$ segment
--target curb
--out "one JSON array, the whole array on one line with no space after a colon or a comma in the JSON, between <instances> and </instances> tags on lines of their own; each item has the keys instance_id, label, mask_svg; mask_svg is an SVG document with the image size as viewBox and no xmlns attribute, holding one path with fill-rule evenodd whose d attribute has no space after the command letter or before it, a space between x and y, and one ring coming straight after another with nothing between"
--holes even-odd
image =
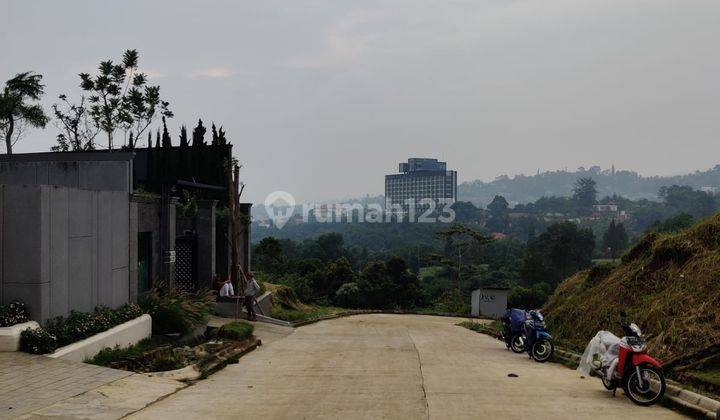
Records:
<instances>
[{"instance_id":1,"label":"curb","mask_svg":"<svg viewBox=\"0 0 720 420\"><path fill-rule=\"evenodd\" d=\"M668 382L664 399L663 404L674 407L678 409L689 413L697 418L716 419L720 419L720 401L715 400L683 388L681 386ZM555 346L555 358L559 360L564 364L576 367L579 363L581 356L580 354ZM476 332L485 334L494 338L489 331L478 331Z\"/></svg>"}]
</instances>

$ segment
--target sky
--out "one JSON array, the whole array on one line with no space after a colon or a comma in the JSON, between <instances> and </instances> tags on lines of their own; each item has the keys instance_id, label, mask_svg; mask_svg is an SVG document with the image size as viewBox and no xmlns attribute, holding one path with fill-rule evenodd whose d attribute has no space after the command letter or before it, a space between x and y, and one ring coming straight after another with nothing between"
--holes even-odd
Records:
<instances>
[{"instance_id":1,"label":"sky","mask_svg":"<svg viewBox=\"0 0 720 420\"><path fill-rule=\"evenodd\" d=\"M459 181L594 165L634 170L647 175L672 175L706 169L720 163L720 0L392 0L134 1L0 0L0 82L28 69L43 74L47 90L43 103L48 111L62 92L72 99L80 96L78 72L95 73L99 60L119 59L128 48L140 51L140 64L176 114L167 124L176 143L181 123L193 127L199 118L223 126L241 164L246 189L242 200L259 203L272 191L288 191L299 201L326 200L382 194L385 174L397 172L398 163L410 157L434 157L448 162L448 168L457 170ZM51 122L46 129L29 132L16 146L15 152L48 151L59 131Z\"/></svg>"}]
</instances>

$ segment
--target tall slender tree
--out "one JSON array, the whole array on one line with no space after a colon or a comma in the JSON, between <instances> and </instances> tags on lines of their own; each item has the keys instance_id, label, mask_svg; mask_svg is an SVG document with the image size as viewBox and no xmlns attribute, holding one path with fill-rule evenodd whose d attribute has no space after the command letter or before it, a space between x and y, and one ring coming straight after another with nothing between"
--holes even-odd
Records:
<instances>
[{"instance_id":1,"label":"tall slender tree","mask_svg":"<svg viewBox=\"0 0 720 420\"><path fill-rule=\"evenodd\" d=\"M573 191L573 196L578 206L581 213L588 213L592 210L592 206L596 203L597 192L596 183L591 177L582 177L576 181Z\"/></svg>"},{"instance_id":2,"label":"tall slender tree","mask_svg":"<svg viewBox=\"0 0 720 420\"><path fill-rule=\"evenodd\" d=\"M187 130L185 124L181 126L179 142L180 140L180 147L184 149L188 147L189 143L188 144Z\"/></svg>"},{"instance_id":3,"label":"tall slender tree","mask_svg":"<svg viewBox=\"0 0 720 420\"><path fill-rule=\"evenodd\" d=\"M42 75L31 72L22 72L6 82L3 90L0 94L0 135L5 142L7 154L13 154L13 145L21 138L24 128L29 127L44 128L47 123L48 119L41 105L31 102L40 100L45 86L41 83Z\"/></svg>"},{"instance_id":4,"label":"tall slender tree","mask_svg":"<svg viewBox=\"0 0 720 420\"><path fill-rule=\"evenodd\" d=\"M165 148L170 148L172 147L172 143L167 127L165 117L163 117L162 120L163 124L162 143L162 147Z\"/></svg>"}]
</instances>

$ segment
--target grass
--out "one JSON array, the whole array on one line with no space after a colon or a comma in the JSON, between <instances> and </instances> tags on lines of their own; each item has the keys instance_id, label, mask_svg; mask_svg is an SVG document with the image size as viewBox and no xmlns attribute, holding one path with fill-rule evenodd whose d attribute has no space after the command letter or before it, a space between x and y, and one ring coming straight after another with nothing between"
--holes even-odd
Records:
<instances>
[{"instance_id":1,"label":"grass","mask_svg":"<svg viewBox=\"0 0 720 420\"><path fill-rule=\"evenodd\" d=\"M688 372L692 375L702 380L710 383L716 386L720 386L720 361L719 361L705 367L701 370L695 370Z\"/></svg>"},{"instance_id":2,"label":"grass","mask_svg":"<svg viewBox=\"0 0 720 420\"><path fill-rule=\"evenodd\" d=\"M250 324L243 322L237 321L222 325L218 331L218 337L227 339L240 341L251 337L254 330L254 326Z\"/></svg>"},{"instance_id":3,"label":"grass","mask_svg":"<svg viewBox=\"0 0 720 420\"><path fill-rule=\"evenodd\" d=\"M485 323L472 321L464 321L456 325L464 327L477 332L488 334L494 336L498 333L502 331L503 326L501 321L495 320L489 323Z\"/></svg>"},{"instance_id":4,"label":"grass","mask_svg":"<svg viewBox=\"0 0 720 420\"><path fill-rule=\"evenodd\" d=\"M311 305L305 305L306 307L302 309L293 309L284 307L277 305L273 305L271 315L274 318L291 322L305 321L320 318L324 316L332 315L338 313L343 312L344 308L319 306Z\"/></svg>"},{"instance_id":5,"label":"grass","mask_svg":"<svg viewBox=\"0 0 720 420\"><path fill-rule=\"evenodd\" d=\"M146 338L134 345L126 348L108 348L104 349L93 358L87 361L87 363L100 366L109 366L114 362L125 359L133 359L138 357L157 346L157 343L150 338Z\"/></svg>"}]
</instances>

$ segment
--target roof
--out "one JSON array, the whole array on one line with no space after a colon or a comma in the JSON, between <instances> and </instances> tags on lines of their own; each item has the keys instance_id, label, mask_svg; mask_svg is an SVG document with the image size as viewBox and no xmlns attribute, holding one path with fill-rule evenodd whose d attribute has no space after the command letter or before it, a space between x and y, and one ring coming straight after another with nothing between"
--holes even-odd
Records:
<instances>
[{"instance_id":1,"label":"roof","mask_svg":"<svg viewBox=\"0 0 720 420\"><path fill-rule=\"evenodd\" d=\"M6 154L0 155L0 162L61 162L84 161L129 161L133 160L135 156L135 152L98 150L96 151L70 152L51 152L25 153L8 155Z\"/></svg>"}]
</instances>

